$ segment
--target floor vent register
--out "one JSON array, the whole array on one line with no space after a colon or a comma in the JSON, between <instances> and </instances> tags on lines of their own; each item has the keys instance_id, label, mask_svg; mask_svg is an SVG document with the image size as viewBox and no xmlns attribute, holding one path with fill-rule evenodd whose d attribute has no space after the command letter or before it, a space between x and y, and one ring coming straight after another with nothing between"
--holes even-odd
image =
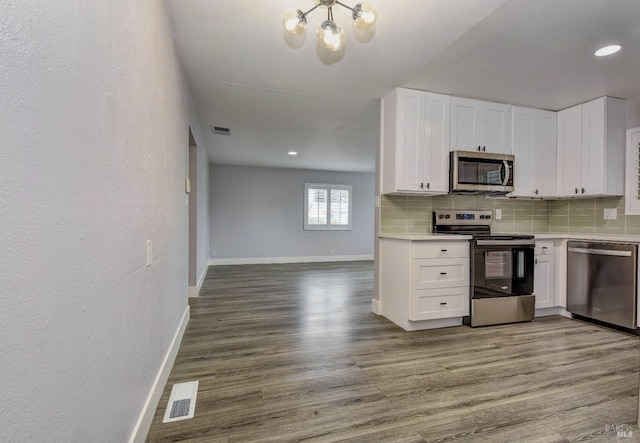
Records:
<instances>
[{"instance_id":1,"label":"floor vent register","mask_svg":"<svg viewBox=\"0 0 640 443\"><path fill-rule=\"evenodd\" d=\"M175 384L173 385L169 399L168 405L164 416L163 423L167 423L187 419L194 418L196 400L199 381L194 381L194 382L190 382Z\"/></svg>"}]
</instances>

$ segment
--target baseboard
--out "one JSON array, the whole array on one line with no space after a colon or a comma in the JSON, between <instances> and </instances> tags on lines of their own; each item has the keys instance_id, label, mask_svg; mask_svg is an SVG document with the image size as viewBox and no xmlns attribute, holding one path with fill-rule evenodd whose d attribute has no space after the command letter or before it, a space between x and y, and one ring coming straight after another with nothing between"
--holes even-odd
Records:
<instances>
[{"instance_id":1,"label":"baseboard","mask_svg":"<svg viewBox=\"0 0 640 443\"><path fill-rule=\"evenodd\" d=\"M362 261L372 261L375 257L371 254L366 255L342 255L320 256L292 257L269 257L247 258L212 259L208 261L209 266L233 265L254 264L270 264L293 263L326 262Z\"/></svg>"},{"instance_id":2,"label":"baseboard","mask_svg":"<svg viewBox=\"0 0 640 443\"><path fill-rule=\"evenodd\" d=\"M131 436L129 443L141 443L145 442L150 427L156 410L161 397L180 346L184 332L190 319L190 308L187 304L180 323L155 379L148 397Z\"/></svg>"},{"instance_id":3,"label":"baseboard","mask_svg":"<svg viewBox=\"0 0 640 443\"><path fill-rule=\"evenodd\" d=\"M188 297L190 298L194 298L199 296L200 289L201 289L205 279L209 265L209 263L206 263L208 264L204 266L200 276L198 280L197 286L189 286L189 290Z\"/></svg>"},{"instance_id":4,"label":"baseboard","mask_svg":"<svg viewBox=\"0 0 640 443\"><path fill-rule=\"evenodd\" d=\"M556 315L563 316L568 318L572 318L571 314L562 307L552 307L550 308L539 308L535 310L535 317L556 316Z\"/></svg>"},{"instance_id":5,"label":"baseboard","mask_svg":"<svg viewBox=\"0 0 640 443\"><path fill-rule=\"evenodd\" d=\"M371 301L372 305L371 309L373 313L377 315L381 315L381 308L379 300L373 299Z\"/></svg>"}]
</instances>

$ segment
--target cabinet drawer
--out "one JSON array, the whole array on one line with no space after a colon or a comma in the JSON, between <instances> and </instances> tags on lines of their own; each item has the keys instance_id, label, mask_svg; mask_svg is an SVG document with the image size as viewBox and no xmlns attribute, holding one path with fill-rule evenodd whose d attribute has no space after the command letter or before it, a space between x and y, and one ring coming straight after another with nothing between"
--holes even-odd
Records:
<instances>
[{"instance_id":1,"label":"cabinet drawer","mask_svg":"<svg viewBox=\"0 0 640 443\"><path fill-rule=\"evenodd\" d=\"M460 286L468 286L469 282L469 258L452 258L450 259L414 259L412 273L412 289L421 289L440 288Z\"/></svg>"},{"instance_id":2,"label":"cabinet drawer","mask_svg":"<svg viewBox=\"0 0 640 443\"><path fill-rule=\"evenodd\" d=\"M553 255L553 251L554 245L552 241L536 241L535 244L535 255Z\"/></svg>"},{"instance_id":3,"label":"cabinet drawer","mask_svg":"<svg viewBox=\"0 0 640 443\"><path fill-rule=\"evenodd\" d=\"M448 258L454 258L469 257L469 241L452 242L413 242L413 258L419 259Z\"/></svg>"},{"instance_id":4,"label":"cabinet drawer","mask_svg":"<svg viewBox=\"0 0 640 443\"><path fill-rule=\"evenodd\" d=\"M469 287L455 287L453 288L429 289L412 291L411 300L411 308L409 320L416 321L455 317L459 317L469 315Z\"/></svg>"}]
</instances>

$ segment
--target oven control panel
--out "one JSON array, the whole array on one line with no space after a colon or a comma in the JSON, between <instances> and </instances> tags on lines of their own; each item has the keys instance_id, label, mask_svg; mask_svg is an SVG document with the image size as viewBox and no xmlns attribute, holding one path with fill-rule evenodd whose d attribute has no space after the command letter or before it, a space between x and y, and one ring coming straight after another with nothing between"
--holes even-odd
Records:
<instances>
[{"instance_id":1,"label":"oven control panel","mask_svg":"<svg viewBox=\"0 0 640 443\"><path fill-rule=\"evenodd\" d=\"M490 225L492 220L492 211L473 211L451 210L436 210L434 213L434 225Z\"/></svg>"}]
</instances>

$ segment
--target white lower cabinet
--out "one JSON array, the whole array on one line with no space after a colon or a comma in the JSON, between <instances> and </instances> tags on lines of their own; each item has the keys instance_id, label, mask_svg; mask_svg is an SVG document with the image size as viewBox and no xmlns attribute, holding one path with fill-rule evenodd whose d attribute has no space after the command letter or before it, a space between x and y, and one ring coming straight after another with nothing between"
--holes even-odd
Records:
<instances>
[{"instance_id":1,"label":"white lower cabinet","mask_svg":"<svg viewBox=\"0 0 640 443\"><path fill-rule=\"evenodd\" d=\"M554 260L554 250L552 241L537 241L535 246L534 271L534 283L535 309L554 307L554 291L555 283Z\"/></svg>"},{"instance_id":2,"label":"white lower cabinet","mask_svg":"<svg viewBox=\"0 0 640 443\"><path fill-rule=\"evenodd\" d=\"M469 244L468 240L454 241L415 241L390 238L382 238L380 242L380 313L406 330L426 329L461 324L462 317L469 315Z\"/></svg>"},{"instance_id":3,"label":"white lower cabinet","mask_svg":"<svg viewBox=\"0 0 640 443\"><path fill-rule=\"evenodd\" d=\"M452 317L459 317L468 315L469 303L469 291L467 287L453 287L449 288L444 288L413 290L411 294L411 307L409 319L412 321L429 320Z\"/></svg>"}]
</instances>

